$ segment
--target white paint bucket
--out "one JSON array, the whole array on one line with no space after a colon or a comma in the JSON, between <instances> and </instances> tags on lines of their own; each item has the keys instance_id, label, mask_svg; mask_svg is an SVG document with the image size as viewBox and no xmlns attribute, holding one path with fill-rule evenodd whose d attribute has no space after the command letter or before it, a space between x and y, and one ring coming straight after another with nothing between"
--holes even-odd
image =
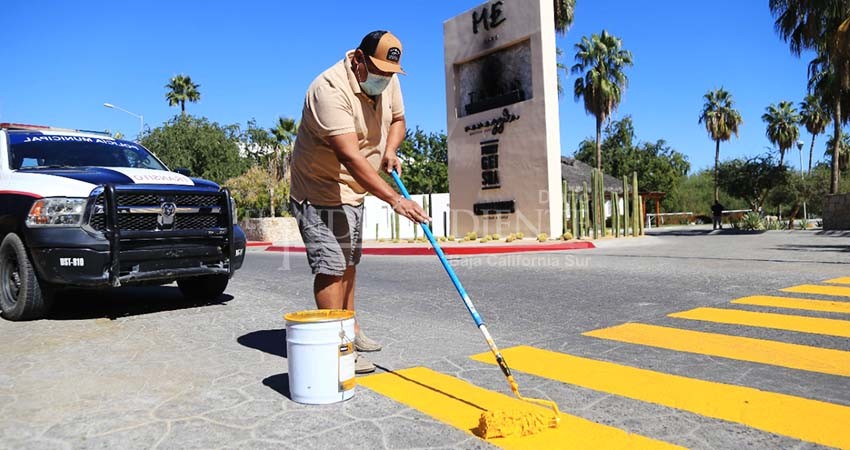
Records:
<instances>
[{"instance_id":1,"label":"white paint bucket","mask_svg":"<svg viewBox=\"0 0 850 450\"><path fill-rule=\"evenodd\" d=\"M286 342L289 373L289 387L292 400L299 403L314 404L325 404L343 401L353 397L355 384L354 321L354 311L328 309L330 310L310 310L286 314Z\"/></svg>"}]
</instances>

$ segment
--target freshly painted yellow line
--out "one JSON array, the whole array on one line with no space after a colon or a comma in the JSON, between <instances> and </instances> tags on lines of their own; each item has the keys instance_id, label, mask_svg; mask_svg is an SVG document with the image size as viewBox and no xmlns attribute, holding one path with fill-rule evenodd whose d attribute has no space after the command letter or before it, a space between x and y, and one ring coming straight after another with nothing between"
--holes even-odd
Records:
<instances>
[{"instance_id":1,"label":"freshly painted yellow line","mask_svg":"<svg viewBox=\"0 0 850 450\"><path fill-rule=\"evenodd\" d=\"M780 290L784 292L810 294L850 297L850 287L840 286L829 286L819 285L805 284L782 289Z\"/></svg>"},{"instance_id":2,"label":"freshly painted yellow line","mask_svg":"<svg viewBox=\"0 0 850 450\"><path fill-rule=\"evenodd\" d=\"M772 296L761 296L759 295L740 298L732 301L733 304L742 304L804 310L837 313L846 313L850 314L850 302L833 301L799 298Z\"/></svg>"},{"instance_id":3,"label":"freshly painted yellow line","mask_svg":"<svg viewBox=\"0 0 850 450\"><path fill-rule=\"evenodd\" d=\"M671 317L739 325L751 326L843 337L850 337L850 321L802 316L748 311L731 309L711 308L705 307L667 315Z\"/></svg>"},{"instance_id":4,"label":"freshly painted yellow line","mask_svg":"<svg viewBox=\"0 0 850 450\"><path fill-rule=\"evenodd\" d=\"M850 277L841 277L832 279L828 280L825 280L824 283L843 284L850 284Z\"/></svg>"},{"instance_id":5,"label":"freshly painted yellow line","mask_svg":"<svg viewBox=\"0 0 850 450\"><path fill-rule=\"evenodd\" d=\"M588 336L679 351L708 355L828 374L850 377L850 352L781 342L726 335L635 323L629 323L618 326L591 331L583 334Z\"/></svg>"},{"instance_id":6,"label":"freshly painted yellow line","mask_svg":"<svg viewBox=\"0 0 850 450\"><path fill-rule=\"evenodd\" d=\"M473 429L477 427L480 414L486 410L539 411L544 412L548 410L500 393L478 387L460 379L421 367L358 378L358 384L418 410L440 421L471 434ZM637 435L612 427L596 423L574 416L562 413L559 428L548 429L538 434L523 437L497 438L486 440L491 444L507 449L624 449L683 449L678 446ZM497 371L493 376L502 376Z\"/></svg>"},{"instance_id":7,"label":"freshly painted yellow line","mask_svg":"<svg viewBox=\"0 0 850 450\"><path fill-rule=\"evenodd\" d=\"M509 365L515 370L595 390L692 412L709 417L738 423L769 432L832 447L850 448L850 407L739 386L719 383L673 375L607 362L600 361L524 346L503 349L502 353ZM471 357L479 361L496 364L490 352Z\"/></svg>"}]
</instances>

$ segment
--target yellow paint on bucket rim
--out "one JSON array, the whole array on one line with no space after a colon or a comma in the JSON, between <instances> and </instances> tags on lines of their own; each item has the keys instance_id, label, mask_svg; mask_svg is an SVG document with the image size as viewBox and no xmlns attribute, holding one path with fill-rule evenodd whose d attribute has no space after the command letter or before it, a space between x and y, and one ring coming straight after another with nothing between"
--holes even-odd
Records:
<instances>
[{"instance_id":1,"label":"yellow paint on bucket rim","mask_svg":"<svg viewBox=\"0 0 850 450\"><path fill-rule=\"evenodd\" d=\"M287 313L284 317L284 319L291 322L306 323L313 323L328 322L351 319L355 317L355 312L350 310L330 309L323 309L321 310L307 310L291 313Z\"/></svg>"}]
</instances>

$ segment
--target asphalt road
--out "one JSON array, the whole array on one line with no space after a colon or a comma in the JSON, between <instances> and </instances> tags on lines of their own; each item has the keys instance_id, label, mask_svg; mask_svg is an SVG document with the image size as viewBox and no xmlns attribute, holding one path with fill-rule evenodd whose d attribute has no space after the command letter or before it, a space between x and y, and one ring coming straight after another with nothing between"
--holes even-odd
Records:
<instances>
[{"instance_id":1,"label":"asphalt road","mask_svg":"<svg viewBox=\"0 0 850 450\"><path fill-rule=\"evenodd\" d=\"M525 395L552 399L570 416L656 441L696 449L778 448L807 449L850 446L849 434L828 427L850 415L850 376L840 364L850 353L847 313L729 303L752 294L828 300L839 307L850 303L850 297L780 292L781 288L850 276L850 238L803 232L772 232L756 235L713 234L683 229L637 239L602 241L596 250L453 258L452 263L500 348L527 346L548 350L543 366L563 370L556 375L534 375L520 349L513 367ZM123 290L107 293L79 292L64 298L48 320L20 323L0 321L0 448L151 448L434 449L494 447L463 430L406 405L417 402L407 394L389 395L360 385L348 402L323 406L302 405L289 401L283 313L313 308L311 277L303 255L252 251L224 297L210 304L186 304L174 286ZM435 257L366 256L358 269L357 306L362 327L385 348L367 356L385 371L424 367L468 382L489 392L511 393L498 368L469 358L488 349ZM789 360L784 346L757 363L758 351L735 357L664 347L691 344L689 340L662 336L658 345L628 342L626 338L603 338L582 334L630 323L707 333L693 342L704 344L718 335L752 339L796 345L795 350L827 349L840 367L815 368L817 361ZM704 307L798 316L769 327L667 316ZM551 448L617 448L603 438L592 442L559 441ZM799 317L841 320L815 323L806 332L797 329L808 321ZM604 363L597 377L584 372L596 360ZM714 351L747 350L740 340ZM796 417L800 408L813 408L815 417ZM672 396L682 382L684 397ZM558 363L559 354L578 358ZM751 411L775 401L778 407Z\"/></svg>"}]
</instances>

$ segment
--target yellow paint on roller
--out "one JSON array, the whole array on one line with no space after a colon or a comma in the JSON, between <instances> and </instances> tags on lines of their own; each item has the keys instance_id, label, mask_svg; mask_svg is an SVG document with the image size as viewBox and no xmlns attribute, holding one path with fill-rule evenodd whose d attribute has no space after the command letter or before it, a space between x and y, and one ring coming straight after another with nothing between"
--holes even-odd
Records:
<instances>
[{"instance_id":1,"label":"yellow paint on roller","mask_svg":"<svg viewBox=\"0 0 850 450\"><path fill-rule=\"evenodd\" d=\"M777 329L791 331L843 337L850 337L850 321L833 319L759 312L730 309L711 308L705 307L667 315L670 317L721 323Z\"/></svg>"},{"instance_id":2,"label":"yellow paint on roller","mask_svg":"<svg viewBox=\"0 0 850 450\"><path fill-rule=\"evenodd\" d=\"M678 351L701 354L822 373L850 377L850 352L765 340L711 333L635 323L630 323L584 333L587 336L655 347Z\"/></svg>"},{"instance_id":3,"label":"yellow paint on roller","mask_svg":"<svg viewBox=\"0 0 850 450\"><path fill-rule=\"evenodd\" d=\"M742 304L771 307L805 310L835 313L843 313L850 314L850 302L833 301L799 298L772 296L750 296L734 300L730 303L737 304Z\"/></svg>"},{"instance_id":4,"label":"yellow paint on roller","mask_svg":"<svg viewBox=\"0 0 850 450\"><path fill-rule=\"evenodd\" d=\"M500 353L510 362L512 369L574 385L687 411L713 418L730 421L769 432L833 447L850 448L850 435L847 431L847 425L850 421L850 407L739 386L719 383L673 375L607 362L600 361L524 346L505 349ZM489 352L471 357L476 360L491 364L496 364Z\"/></svg>"},{"instance_id":5,"label":"yellow paint on roller","mask_svg":"<svg viewBox=\"0 0 850 450\"><path fill-rule=\"evenodd\" d=\"M824 283L843 284L850 284L850 277L841 277L832 279L828 280L825 280Z\"/></svg>"},{"instance_id":6,"label":"yellow paint on roller","mask_svg":"<svg viewBox=\"0 0 850 450\"><path fill-rule=\"evenodd\" d=\"M420 411L440 421L469 433L478 426L481 414L486 411L504 410L549 415L551 410L535 406L506 395L478 387L462 380L421 367L358 378L358 384ZM634 434L612 427L595 423L582 418L562 413L559 427L546 429L534 435L488 439L488 443L506 449L575 449L586 450L595 449L606 450L657 449L662 450L683 448L671 444Z\"/></svg>"},{"instance_id":7,"label":"yellow paint on roller","mask_svg":"<svg viewBox=\"0 0 850 450\"><path fill-rule=\"evenodd\" d=\"M784 292L822 295L850 297L850 287L840 286L828 286L807 284L785 288L780 290Z\"/></svg>"}]
</instances>

